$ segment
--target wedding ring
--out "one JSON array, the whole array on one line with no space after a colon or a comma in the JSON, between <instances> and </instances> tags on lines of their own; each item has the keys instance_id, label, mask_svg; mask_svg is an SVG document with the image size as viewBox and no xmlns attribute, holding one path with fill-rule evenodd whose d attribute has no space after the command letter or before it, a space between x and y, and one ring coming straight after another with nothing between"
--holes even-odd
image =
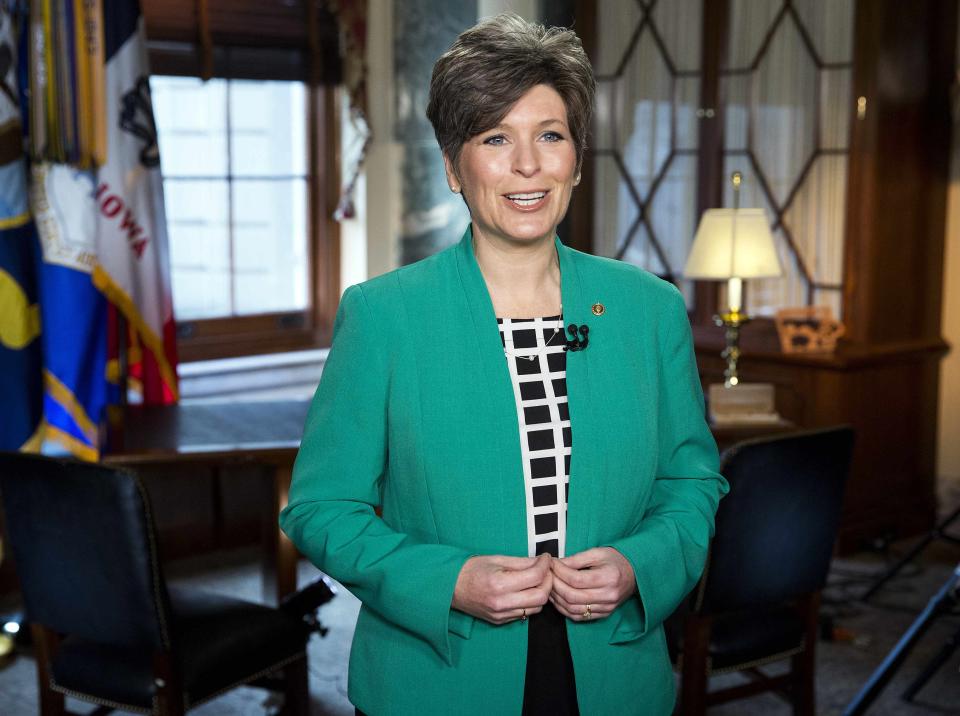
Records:
<instances>
[{"instance_id":1,"label":"wedding ring","mask_svg":"<svg viewBox=\"0 0 960 716\"><path fill-rule=\"evenodd\" d=\"M583 615L583 620L588 620L592 618L592 607L588 604L585 608Z\"/></svg>"},{"instance_id":2,"label":"wedding ring","mask_svg":"<svg viewBox=\"0 0 960 716\"><path fill-rule=\"evenodd\" d=\"M525 622L527 619L526 609L522 607L522 614L520 620L521 622Z\"/></svg>"}]
</instances>

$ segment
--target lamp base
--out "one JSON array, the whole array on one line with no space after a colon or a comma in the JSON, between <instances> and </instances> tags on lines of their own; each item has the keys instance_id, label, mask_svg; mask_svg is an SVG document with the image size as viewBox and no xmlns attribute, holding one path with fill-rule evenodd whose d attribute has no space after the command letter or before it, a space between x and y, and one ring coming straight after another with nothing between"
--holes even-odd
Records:
<instances>
[{"instance_id":1,"label":"lamp base","mask_svg":"<svg viewBox=\"0 0 960 716\"><path fill-rule=\"evenodd\" d=\"M740 328L751 320L749 316L736 308L714 316L715 324L725 328L726 347L720 356L727 361L727 367L724 373L725 380L724 385L728 388L738 385L740 381L738 370L738 363L740 355L739 342Z\"/></svg>"}]
</instances>

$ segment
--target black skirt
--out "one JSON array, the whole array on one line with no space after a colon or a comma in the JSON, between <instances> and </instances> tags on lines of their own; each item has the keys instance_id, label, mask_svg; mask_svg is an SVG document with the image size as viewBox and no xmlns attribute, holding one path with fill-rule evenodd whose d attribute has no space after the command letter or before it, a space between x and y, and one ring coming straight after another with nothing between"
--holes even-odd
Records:
<instances>
[{"instance_id":1,"label":"black skirt","mask_svg":"<svg viewBox=\"0 0 960 716\"><path fill-rule=\"evenodd\" d=\"M528 649L523 707L523 716L577 716L579 712L577 703L575 677L567 635L565 618L548 602L541 612L528 617Z\"/></svg>"}]
</instances>

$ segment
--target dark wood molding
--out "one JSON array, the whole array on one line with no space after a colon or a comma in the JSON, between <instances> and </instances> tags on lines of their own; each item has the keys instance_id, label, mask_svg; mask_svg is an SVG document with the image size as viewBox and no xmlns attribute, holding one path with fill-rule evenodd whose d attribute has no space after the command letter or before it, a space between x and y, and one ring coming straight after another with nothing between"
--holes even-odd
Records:
<instances>
[{"instance_id":1,"label":"dark wood molding","mask_svg":"<svg viewBox=\"0 0 960 716\"><path fill-rule=\"evenodd\" d=\"M335 88L316 86L311 88L309 125L311 152L310 173L313 178L311 193L311 237L310 248L313 295L313 325L319 346L328 346L332 338L333 325L341 294L341 259L340 224L333 218L340 196L339 168L341 164L340 149L338 92Z\"/></svg>"},{"instance_id":2,"label":"dark wood molding","mask_svg":"<svg viewBox=\"0 0 960 716\"><path fill-rule=\"evenodd\" d=\"M714 117L704 117L699 120L698 131L697 182L696 215L698 221L707 209L721 207L723 203L724 131L724 105L720 84L720 69L726 64L729 17L729 0L703 0L701 65L702 69L700 107L714 109ZM695 283L694 304L691 319L695 325L712 325L714 316L718 311L718 282L699 281Z\"/></svg>"},{"instance_id":3,"label":"dark wood molding","mask_svg":"<svg viewBox=\"0 0 960 716\"><path fill-rule=\"evenodd\" d=\"M309 311L296 312L263 314L251 316L178 322L178 348L180 360L184 362L308 349L329 345L330 325L315 325Z\"/></svg>"},{"instance_id":4,"label":"dark wood molding","mask_svg":"<svg viewBox=\"0 0 960 716\"><path fill-rule=\"evenodd\" d=\"M224 77L243 79L283 79L319 82L336 86L342 79L339 24L328 3L298 0L207 0L198 6L195 0L143 0L141 4L152 68L158 60L166 65L165 73L185 76ZM312 71L312 59L322 57L319 74Z\"/></svg>"},{"instance_id":5,"label":"dark wood molding","mask_svg":"<svg viewBox=\"0 0 960 716\"><path fill-rule=\"evenodd\" d=\"M587 253L594 253L594 215L593 211L594 197L594 161L592 148L593 137L592 130L587 139L587 148L580 168L581 182L573 192L567 214L559 228L560 237L566 245ZM574 22L574 29L581 41L585 51L592 62L596 63L596 20L597 4L596 0L575 0L573 4Z\"/></svg>"},{"instance_id":6,"label":"dark wood molding","mask_svg":"<svg viewBox=\"0 0 960 716\"><path fill-rule=\"evenodd\" d=\"M940 338L933 338L873 344L857 344L841 341L836 352L827 354L782 353L778 344L771 344L766 333L756 333L746 339L741 345L743 349L741 364L748 366L752 360L761 360L779 364L801 366L829 370L843 370L884 363L908 361L927 356L942 357L950 350L950 345ZM696 353L706 355L719 354L725 346L723 329L712 326L693 326L693 331ZM753 379L748 375L744 375L747 382Z\"/></svg>"}]
</instances>

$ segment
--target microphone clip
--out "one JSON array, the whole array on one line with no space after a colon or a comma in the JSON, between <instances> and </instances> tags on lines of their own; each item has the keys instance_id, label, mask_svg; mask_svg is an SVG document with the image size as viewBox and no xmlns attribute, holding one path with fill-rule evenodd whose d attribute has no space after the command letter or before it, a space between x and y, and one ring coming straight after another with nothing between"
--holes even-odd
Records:
<instances>
[{"instance_id":1,"label":"microphone clip","mask_svg":"<svg viewBox=\"0 0 960 716\"><path fill-rule=\"evenodd\" d=\"M586 349L589 341L588 334L590 329L586 324L580 325L570 323L566 329L570 336L565 345L566 349L570 351L578 351Z\"/></svg>"}]
</instances>

